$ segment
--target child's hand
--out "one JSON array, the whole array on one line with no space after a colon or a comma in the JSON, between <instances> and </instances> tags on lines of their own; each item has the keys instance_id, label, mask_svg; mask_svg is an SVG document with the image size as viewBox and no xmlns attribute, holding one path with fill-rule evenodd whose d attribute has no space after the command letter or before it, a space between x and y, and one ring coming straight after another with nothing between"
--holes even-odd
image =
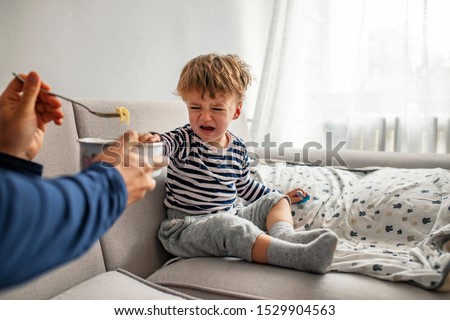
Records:
<instances>
[{"instance_id":1,"label":"child's hand","mask_svg":"<svg viewBox=\"0 0 450 320\"><path fill-rule=\"evenodd\" d=\"M161 137L159 134L155 133L142 133L144 134L139 134L139 142L145 143L146 142L159 142L161 141Z\"/></svg>"},{"instance_id":2,"label":"child's hand","mask_svg":"<svg viewBox=\"0 0 450 320\"><path fill-rule=\"evenodd\" d=\"M293 190L286 193L287 197L288 195L290 199L292 204L300 202L301 203L306 202L310 197L307 192L300 188L297 188Z\"/></svg>"}]
</instances>

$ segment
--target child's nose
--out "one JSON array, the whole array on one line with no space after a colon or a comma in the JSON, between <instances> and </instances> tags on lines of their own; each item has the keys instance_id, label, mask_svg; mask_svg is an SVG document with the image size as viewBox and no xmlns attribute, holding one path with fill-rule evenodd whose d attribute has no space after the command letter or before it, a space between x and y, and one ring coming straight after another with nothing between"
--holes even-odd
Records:
<instances>
[{"instance_id":1,"label":"child's nose","mask_svg":"<svg viewBox=\"0 0 450 320\"><path fill-rule=\"evenodd\" d=\"M200 116L201 120L210 120L211 118L211 113L208 111L203 111Z\"/></svg>"}]
</instances>

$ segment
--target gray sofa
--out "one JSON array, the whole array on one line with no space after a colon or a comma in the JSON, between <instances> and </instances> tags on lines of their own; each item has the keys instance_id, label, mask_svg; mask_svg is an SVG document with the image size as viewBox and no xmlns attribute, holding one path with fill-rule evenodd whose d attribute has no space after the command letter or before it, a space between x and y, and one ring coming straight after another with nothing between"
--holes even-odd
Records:
<instances>
[{"instance_id":1,"label":"gray sofa","mask_svg":"<svg viewBox=\"0 0 450 320\"><path fill-rule=\"evenodd\" d=\"M129 207L112 228L82 257L17 287L0 291L0 299L200 299L402 299L450 299L450 292L429 291L404 283L395 283L376 279L363 275L332 272L322 275L307 273L276 267L245 262L239 259L207 257L177 260L164 250L157 239L157 232L160 222L165 218L164 195L164 174L157 176L157 187L141 201ZM43 149L36 161L45 165L44 175L48 177L76 173L79 169L79 147L76 139L86 137L117 137L128 128L115 120L95 118L84 110L64 102L65 119L63 127L50 126ZM179 101L125 101L84 99L83 102L100 111L114 110L118 106L126 106L131 112L131 128L137 131L165 131L187 123L187 115L184 104ZM441 167L450 169L450 155L397 154L376 152L344 151L339 153L350 167L380 166L405 167ZM322 164L333 164L324 152L310 153L308 159L301 158L293 149L281 156L276 151L257 148L254 152L261 157L297 161L311 161L322 160ZM232 131L250 142L245 118L233 122Z\"/></svg>"}]
</instances>

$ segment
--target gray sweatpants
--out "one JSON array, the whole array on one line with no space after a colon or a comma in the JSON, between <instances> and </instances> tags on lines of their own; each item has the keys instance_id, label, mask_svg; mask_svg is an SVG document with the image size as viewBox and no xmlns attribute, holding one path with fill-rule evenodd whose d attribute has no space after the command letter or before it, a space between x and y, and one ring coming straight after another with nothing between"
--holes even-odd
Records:
<instances>
[{"instance_id":1,"label":"gray sweatpants","mask_svg":"<svg viewBox=\"0 0 450 320\"><path fill-rule=\"evenodd\" d=\"M271 192L247 206L238 206L228 211L209 214L197 215L193 215L173 209L168 209L168 218L162 222L159 232L159 238L165 249L173 255L186 258L190 257L209 256L232 256L241 258L252 262L251 255L252 247L257 237L266 231L266 221L268 214L274 205L284 198L289 199L286 195L281 194L277 192Z\"/></svg>"}]
</instances>

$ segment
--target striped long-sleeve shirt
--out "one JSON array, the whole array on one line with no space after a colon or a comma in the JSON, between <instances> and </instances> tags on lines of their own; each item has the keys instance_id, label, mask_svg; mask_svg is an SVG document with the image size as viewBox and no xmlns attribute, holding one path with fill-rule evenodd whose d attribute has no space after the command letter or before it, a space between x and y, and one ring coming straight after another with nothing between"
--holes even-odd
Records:
<instances>
[{"instance_id":1,"label":"striped long-sleeve shirt","mask_svg":"<svg viewBox=\"0 0 450 320\"><path fill-rule=\"evenodd\" d=\"M227 132L231 138L228 147L224 149L218 149L207 143L197 136L189 124L161 135L162 140L166 142L165 153L171 160L167 170L165 206L192 214L203 214L229 210L237 201L239 197L247 201L251 202L270 192L275 191L254 180L250 177L249 160L246 148L242 140L231 133Z\"/></svg>"}]
</instances>

